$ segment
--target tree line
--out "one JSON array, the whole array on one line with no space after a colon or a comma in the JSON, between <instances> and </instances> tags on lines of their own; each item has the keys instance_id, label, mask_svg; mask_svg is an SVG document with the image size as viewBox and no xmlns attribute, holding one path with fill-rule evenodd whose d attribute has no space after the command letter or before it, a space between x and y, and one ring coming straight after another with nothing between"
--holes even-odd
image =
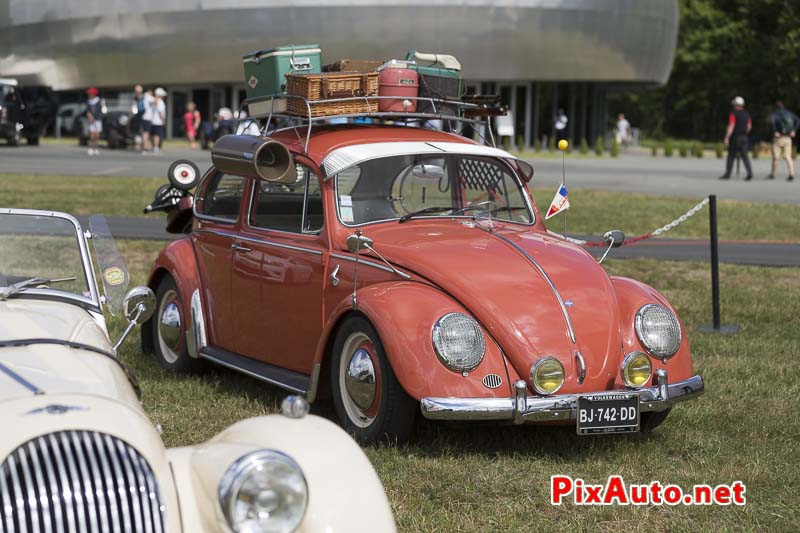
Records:
<instances>
[{"instance_id":1,"label":"tree line","mask_svg":"<svg viewBox=\"0 0 800 533\"><path fill-rule=\"evenodd\" d=\"M676 53L670 79L665 86L652 90L619 94L612 98L610 109L623 111L651 137L691 138L706 141L717 141L723 137L732 97L739 95L745 98L748 109L753 117L753 136L767 140L771 134L769 118L776 100L783 100L788 108L800 113L800 0L680 0L680 26Z\"/></svg>"}]
</instances>

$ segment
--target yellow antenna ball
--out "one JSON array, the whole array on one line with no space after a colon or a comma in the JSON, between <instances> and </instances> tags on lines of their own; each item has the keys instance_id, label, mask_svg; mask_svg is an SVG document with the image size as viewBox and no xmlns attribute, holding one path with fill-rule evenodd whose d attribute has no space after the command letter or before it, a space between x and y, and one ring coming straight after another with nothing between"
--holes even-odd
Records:
<instances>
[{"instance_id":1,"label":"yellow antenna ball","mask_svg":"<svg viewBox=\"0 0 800 533\"><path fill-rule=\"evenodd\" d=\"M569 145L568 141L563 139L558 142L558 146L559 150L564 151L566 151L568 149Z\"/></svg>"}]
</instances>

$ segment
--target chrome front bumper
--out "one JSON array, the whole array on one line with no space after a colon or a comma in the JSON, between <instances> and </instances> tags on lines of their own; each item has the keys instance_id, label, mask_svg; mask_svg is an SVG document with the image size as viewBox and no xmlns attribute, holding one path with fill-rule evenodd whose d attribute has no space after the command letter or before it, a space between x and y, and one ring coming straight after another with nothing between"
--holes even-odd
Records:
<instances>
[{"instance_id":1,"label":"chrome front bumper","mask_svg":"<svg viewBox=\"0 0 800 533\"><path fill-rule=\"evenodd\" d=\"M656 386L634 389L599 391L588 391L584 394L572 394L543 397L539 396L527 396L527 382L520 380L514 383L515 397L507 398L423 398L420 403L423 416L435 420L510 420L515 424L576 419L577 401L579 396L622 392L638 394L640 412L662 411L677 403L695 398L704 392L704 382L699 374L681 382L668 383L667 371L660 369L656 371Z\"/></svg>"}]
</instances>

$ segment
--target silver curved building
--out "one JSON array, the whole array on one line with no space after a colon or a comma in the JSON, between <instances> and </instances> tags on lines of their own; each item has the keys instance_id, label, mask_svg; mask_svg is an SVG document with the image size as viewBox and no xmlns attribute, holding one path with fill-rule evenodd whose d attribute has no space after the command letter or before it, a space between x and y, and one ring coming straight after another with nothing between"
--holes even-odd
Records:
<instances>
[{"instance_id":1,"label":"silver curved building","mask_svg":"<svg viewBox=\"0 0 800 533\"><path fill-rule=\"evenodd\" d=\"M661 84L668 80L678 32L678 0L297 0L0 0L0 76L18 78L22 83L53 86L56 90L78 89L93 85L103 88L127 88L136 83L166 86L186 98L198 91L208 91L209 109L218 103L236 104L241 76L241 54L288 43L320 43L324 62L339 59L386 59L402 57L409 48L457 55L462 64L464 77L488 90L500 90L516 111L515 117L527 142L549 123L550 107L573 108L573 136L581 136L580 117L586 122L582 137L598 129L606 88L621 84Z\"/></svg>"}]
</instances>

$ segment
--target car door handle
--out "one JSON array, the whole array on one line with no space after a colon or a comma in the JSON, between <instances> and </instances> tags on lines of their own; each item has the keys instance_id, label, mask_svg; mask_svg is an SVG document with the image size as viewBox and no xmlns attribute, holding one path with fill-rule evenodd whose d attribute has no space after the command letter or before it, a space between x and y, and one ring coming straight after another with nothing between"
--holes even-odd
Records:
<instances>
[{"instance_id":1,"label":"car door handle","mask_svg":"<svg viewBox=\"0 0 800 533\"><path fill-rule=\"evenodd\" d=\"M252 251L252 249L244 246L236 242L235 242L231 245L231 249L237 252L246 253L248 253Z\"/></svg>"}]
</instances>

